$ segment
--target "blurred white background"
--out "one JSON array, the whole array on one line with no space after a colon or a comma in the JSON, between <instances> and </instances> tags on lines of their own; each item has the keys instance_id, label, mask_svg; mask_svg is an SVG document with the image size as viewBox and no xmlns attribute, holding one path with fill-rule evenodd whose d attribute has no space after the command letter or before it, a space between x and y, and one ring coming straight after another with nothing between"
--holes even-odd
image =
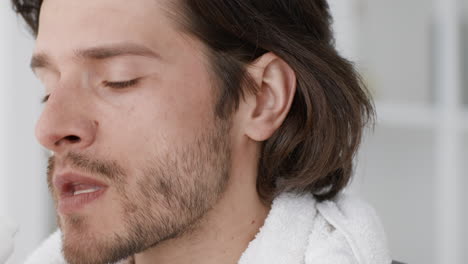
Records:
<instances>
[{"instance_id":1,"label":"blurred white background","mask_svg":"<svg viewBox=\"0 0 468 264\"><path fill-rule=\"evenodd\" d=\"M336 20L337 47L343 55L356 62L375 98L378 111L378 124L374 132L367 135L358 158L357 175L353 183L353 190L360 193L375 206L385 226L394 258L412 264L468 264L468 227L462 224L468 221L468 194L463 187L468 185L465 175L468 170L468 54L468 0L330 0ZM55 227L54 215L45 180L46 154L34 139L34 125L40 112L40 99L43 94L42 88L29 69L29 61L34 41L5 1L0 7L0 212L10 215L20 227L16 240L16 250L8 264L22 263L26 257Z\"/></svg>"},{"instance_id":2,"label":"blurred white background","mask_svg":"<svg viewBox=\"0 0 468 264\"><path fill-rule=\"evenodd\" d=\"M12 11L8 1L4 1L0 7L0 210L1 214L8 214L20 228L17 234L14 254L8 263L12 264L23 263L26 257L50 232L54 226L55 218L47 190L45 171L46 163L45 154L36 141L34 135L34 124L40 112L40 100L44 90L28 68L33 46L33 40Z\"/></svg>"}]
</instances>

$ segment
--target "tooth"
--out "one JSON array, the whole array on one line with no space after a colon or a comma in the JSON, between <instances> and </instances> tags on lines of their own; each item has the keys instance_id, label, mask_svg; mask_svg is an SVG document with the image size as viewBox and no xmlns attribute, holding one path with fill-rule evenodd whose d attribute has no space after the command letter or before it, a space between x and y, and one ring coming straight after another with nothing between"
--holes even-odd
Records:
<instances>
[{"instance_id":1,"label":"tooth","mask_svg":"<svg viewBox=\"0 0 468 264\"><path fill-rule=\"evenodd\" d=\"M98 188L92 188L90 189L89 189L77 191L74 192L73 195L77 195L82 194L95 192L96 191L100 189Z\"/></svg>"}]
</instances>

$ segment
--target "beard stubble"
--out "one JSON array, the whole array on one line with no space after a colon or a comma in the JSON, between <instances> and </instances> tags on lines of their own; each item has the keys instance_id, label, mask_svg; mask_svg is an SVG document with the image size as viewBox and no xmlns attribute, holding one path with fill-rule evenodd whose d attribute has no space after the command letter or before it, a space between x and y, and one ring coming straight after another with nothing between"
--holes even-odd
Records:
<instances>
[{"instance_id":1,"label":"beard stubble","mask_svg":"<svg viewBox=\"0 0 468 264\"><path fill-rule=\"evenodd\" d=\"M74 152L69 152L63 160L73 168L106 178L117 191L121 208L119 221L125 226L125 232L97 233L91 233L90 228L92 224L87 217L77 214L61 217L57 215L59 228L70 232L62 232L62 251L69 264L84 264L113 263L130 257L149 248L153 247L166 240L184 236L195 231L205 215L216 203L224 192L229 178L230 158L229 121L217 120L212 128L206 130L202 133L190 144L177 148L173 148L170 152L162 154L145 161L147 165L139 169L139 174L137 180L138 191L129 192L126 187L127 178L136 176L126 174L125 170L116 161L100 160ZM48 173L48 181L50 190L57 206L57 200L52 180L56 160L52 156L49 160Z\"/></svg>"}]
</instances>

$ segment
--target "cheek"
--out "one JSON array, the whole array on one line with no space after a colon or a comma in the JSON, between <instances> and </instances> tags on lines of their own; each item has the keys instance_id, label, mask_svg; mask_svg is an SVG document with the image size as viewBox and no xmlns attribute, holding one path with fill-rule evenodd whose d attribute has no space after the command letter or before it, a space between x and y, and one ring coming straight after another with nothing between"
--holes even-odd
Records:
<instances>
[{"instance_id":1,"label":"cheek","mask_svg":"<svg viewBox=\"0 0 468 264\"><path fill-rule=\"evenodd\" d=\"M174 148L180 148L189 144L195 140L200 132L213 125L214 119L214 102L210 77L199 51L200 47L187 45L177 45L178 56L173 56L170 62L142 85L133 91L116 96L113 105L106 101L106 108L102 109L104 118L102 126L102 147L108 149L107 153L117 160L125 161L125 167L130 170L137 169L151 159L173 152Z\"/></svg>"},{"instance_id":2,"label":"cheek","mask_svg":"<svg viewBox=\"0 0 468 264\"><path fill-rule=\"evenodd\" d=\"M102 132L103 147L108 148L108 153L117 159L128 162L125 166L137 167L145 162L151 157L163 155L175 148L179 148L194 141L199 133L213 124L214 120L213 102L210 85L206 79L193 74L175 76L168 73L165 79L161 79L152 86L142 87L133 94L129 100L124 103L120 104L119 108L112 108L106 109L106 117L102 122L101 132Z\"/></svg>"},{"instance_id":3,"label":"cheek","mask_svg":"<svg viewBox=\"0 0 468 264\"><path fill-rule=\"evenodd\" d=\"M149 137L155 133L169 140L178 141L191 138L193 134L203 130L208 125L212 124L214 119L214 103L211 85L204 71L200 70L200 65L194 65L188 64L171 71L166 72L164 79L160 80L157 88L145 98L140 98L140 104L133 106L133 118L140 119L136 121L142 126L141 133L151 132L145 136Z\"/></svg>"}]
</instances>

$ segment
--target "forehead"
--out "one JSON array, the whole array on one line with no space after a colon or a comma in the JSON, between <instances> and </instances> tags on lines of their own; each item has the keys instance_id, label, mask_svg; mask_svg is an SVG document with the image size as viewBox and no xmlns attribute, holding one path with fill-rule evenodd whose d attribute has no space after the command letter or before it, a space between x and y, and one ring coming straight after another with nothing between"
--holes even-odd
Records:
<instances>
[{"instance_id":1,"label":"forehead","mask_svg":"<svg viewBox=\"0 0 468 264\"><path fill-rule=\"evenodd\" d=\"M144 44L153 48L162 48L157 46L171 45L170 40L174 38L177 33L167 15L167 6L160 0L75 0L45 0L41 10L38 36L36 42L36 50L51 52L55 54L61 54L85 47L129 41Z\"/></svg>"}]
</instances>

